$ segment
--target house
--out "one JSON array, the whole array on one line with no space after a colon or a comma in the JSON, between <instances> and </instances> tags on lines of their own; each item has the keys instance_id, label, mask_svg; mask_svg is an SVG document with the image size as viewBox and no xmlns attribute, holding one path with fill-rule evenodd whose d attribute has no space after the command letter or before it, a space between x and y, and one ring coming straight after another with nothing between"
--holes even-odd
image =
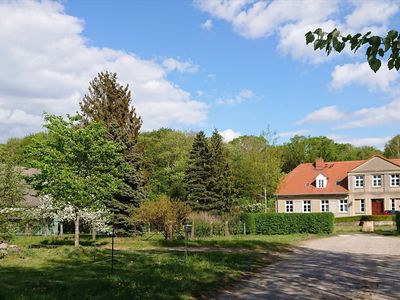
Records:
<instances>
[{"instance_id":1,"label":"house","mask_svg":"<svg viewBox=\"0 0 400 300\"><path fill-rule=\"evenodd\" d=\"M382 214L384 210L400 210L400 159L386 159L378 154L367 160L326 162L322 159L318 159L313 163L302 163L284 177L275 194L277 201L277 212L284 212L288 213L295 212L299 213L306 212L333 212L337 217L344 216Z\"/></svg>"}]
</instances>

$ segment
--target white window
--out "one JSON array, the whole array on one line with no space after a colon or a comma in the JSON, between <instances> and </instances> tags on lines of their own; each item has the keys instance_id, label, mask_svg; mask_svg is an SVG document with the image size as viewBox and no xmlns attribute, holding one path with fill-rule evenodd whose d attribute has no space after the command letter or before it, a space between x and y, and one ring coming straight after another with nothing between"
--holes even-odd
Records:
<instances>
[{"instance_id":1,"label":"white window","mask_svg":"<svg viewBox=\"0 0 400 300\"><path fill-rule=\"evenodd\" d=\"M360 188L364 187L364 176L360 175L359 176L355 176L355 186L356 188Z\"/></svg>"},{"instance_id":2,"label":"white window","mask_svg":"<svg viewBox=\"0 0 400 300\"><path fill-rule=\"evenodd\" d=\"M372 187L381 187L382 185L382 175L373 175L372 178Z\"/></svg>"},{"instance_id":3,"label":"white window","mask_svg":"<svg viewBox=\"0 0 400 300\"><path fill-rule=\"evenodd\" d=\"M303 201L303 212L311 212L311 202L310 200L307 200Z\"/></svg>"},{"instance_id":4,"label":"white window","mask_svg":"<svg viewBox=\"0 0 400 300\"><path fill-rule=\"evenodd\" d=\"M327 179L324 175L320 174L316 177L315 181L316 183L316 187L319 188L325 188L327 185Z\"/></svg>"},{"instance_id":5,"label":"white window","mask_svg":"<svg viewBox=\"0 0 400 300\"><path fill-rule=\"evenodd\" d=\"M289 212L287 213L293 212L293 201L285 201L285 212Z\"/></svg>"},{"instance_id":6,"label":"white window","mask_svg":"<svg viewBox=\"0 0 400 300\"><path fill-rule=\"evenodd\" d=\"M396 199L391 199L391 210L396 210Z\"/></svg>"},{"instance_id":7,"label":"white window","mask_svg":"<svg viewBox=\"0 0 400 300\"><path fill-rule=\"evenodd\" d=\"M348 201L346 200L340 200L340 212L347 212L348 210Z\"/></svg>"},{"instance_id":8,"label":"white window","mask_svg":"<svg viewBox=\"0 0 400 300\"><path fill-rule=\"evenodd\" d=\"M390 175L390 186L393 187L399 187L400 185L400 175L398 174L394 174Z\"/></svg>"},{"instance_id":9,"label":"white window","mask_svg":"<svg viewBox=\"0 0 400 300\"><path fill-rule=\"evenodd\" d=\"M360 212L365 212L365 199L361 199L359 200L360 202Z\"/></svg>"},{"instance_id":10,"label":"white window","mask_svg":"<svg viewBox=\"0 0 400 300\"><path fill-rule=\"evenodd\" d=\"M329 212L329 200L321 200L321 212Z\"/></svg>"}]
</instances>

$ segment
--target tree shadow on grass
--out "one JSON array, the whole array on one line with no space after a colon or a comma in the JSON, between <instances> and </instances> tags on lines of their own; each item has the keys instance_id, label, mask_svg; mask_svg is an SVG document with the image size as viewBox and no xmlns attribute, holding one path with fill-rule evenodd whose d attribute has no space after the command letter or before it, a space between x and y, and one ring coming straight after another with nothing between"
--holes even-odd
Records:
<instances>
[{"instance_id":1,"label":"tree shadow on grass","mask_svg":"<svg viewBox=\"0 0 400 300\"><path fill-rule=\"evenodd\" d=\"M0 261L0 299L150 299L179 299L211 294L223 284L228 283L256 267L261 267L263 255L255 253L233 253L211 252L190 254L186 259L182 252L166 251L115 251L115 270L111 273L111 252L107 250L92 251L91 249L82 247L77 249L70 247L61 247L56 249L28 249L25 258L24 253L6 258L18 260L14 265L12 260L2 266Z\"/></svg>"}]
</instances>

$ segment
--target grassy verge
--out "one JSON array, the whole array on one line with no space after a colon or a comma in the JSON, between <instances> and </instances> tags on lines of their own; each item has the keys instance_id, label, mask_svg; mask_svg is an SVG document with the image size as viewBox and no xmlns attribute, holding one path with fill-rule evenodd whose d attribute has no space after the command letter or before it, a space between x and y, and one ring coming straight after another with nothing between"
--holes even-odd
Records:
<instances>
[{"instance_id":1,"label":"grassy verge","mask_svg":"<svg viewBox=\"0 0 400 300\"><path fill-rule=\"evenodd\" d=\"M116 246L124 249L116 251L116 262L114 272L111 272L111 253L109 249L94 247L89 239L82 240L84 246L76 249L69 245L72 241L71 237L55 239L44 239L40 237L18 237L13 241L22 248L22 252L11 254L0 261L0 299L108 299L112 298L125 299L189 299L210 296L222 286L232 283L240 277L255 270L265 263L267 251L286 251L290 245L316 236L299 234L284 236L249 236L201 239L190 242L190 246L199 248L210 247L209 251L189 253L186 259L182 251L172 251L164 248L183 246L183 240L167 243L156 237L135 239L129 238L117 238ZM97 245L108 246L110 241L107 237L97 240ZM244 248L250 251L215 251L218 247L238 250ZM28 248L33 244L44 248Z\"/></svg>"}]
</instances>

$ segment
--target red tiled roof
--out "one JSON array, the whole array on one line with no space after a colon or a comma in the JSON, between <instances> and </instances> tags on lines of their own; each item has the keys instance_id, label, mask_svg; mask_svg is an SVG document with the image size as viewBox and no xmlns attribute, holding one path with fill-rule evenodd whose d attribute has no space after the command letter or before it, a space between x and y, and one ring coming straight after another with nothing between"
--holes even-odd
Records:
<instances>
[{"instance_id":1,"label":"red tiled roof","mask_svg":"<svg viewBox=\"0 0 400 300\"><path fill-rule=\"evenodd\" d=\"M341 194L348 193L347 173L351 171L368 160L358 160L355 161L325 162L325 165L323 169L316 169L314 163L305 163L301 164L284 177L277 190L275 195L299 195L322 194ZM327 178L327 186L324 188L316 188L315 178L320 174L321 174ZM389 159L379 156L381 158L400 166L400 159Z\"/></svg>"}]
</instances>

